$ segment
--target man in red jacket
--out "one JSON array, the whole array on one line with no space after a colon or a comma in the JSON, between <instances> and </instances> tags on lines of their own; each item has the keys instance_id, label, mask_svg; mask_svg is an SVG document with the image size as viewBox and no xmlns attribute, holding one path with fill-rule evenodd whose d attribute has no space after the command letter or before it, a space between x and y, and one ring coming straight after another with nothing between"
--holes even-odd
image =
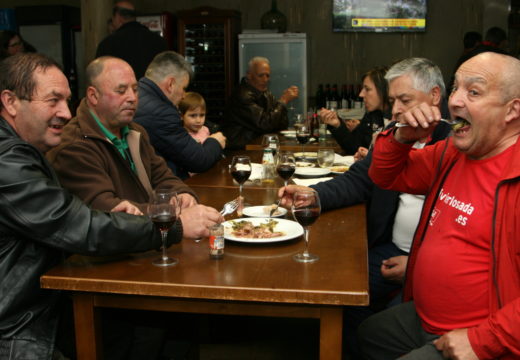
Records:
<instances>
[{"instance_id":1,"label":"man in red jacket","mask_svg":"<svg viewBox=\"0 0 520 360\"><path fill-rule=\"evenodd\" d=\"M478 55L462 64L457 72L449 103L452 119L457 120L452 137L420 151L410 151L412 142L429 134L441 120L438 108L421 104L405 113L394 115L398 121L409 125L384 133L378 137L369 174L379 187L411 193L427 194L419 225L416 231L408 265L405 292L405 303L369 318L360 328L362 348L366 359L398 358L405 359L520 359L520 220L518 212L520 200L520 60L509 56L490 52ZM392 100L399 94L390 94Z\"/></svg>"}]
</instances>

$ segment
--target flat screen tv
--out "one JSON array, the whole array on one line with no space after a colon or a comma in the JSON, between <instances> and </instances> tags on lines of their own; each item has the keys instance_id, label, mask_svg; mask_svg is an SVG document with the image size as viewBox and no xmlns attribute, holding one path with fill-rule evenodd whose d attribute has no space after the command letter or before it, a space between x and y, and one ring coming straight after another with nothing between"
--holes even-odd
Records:
<instances>
[{"instance_id":1,"label":"flat screen tv","mask_svg":"<svg viewBox=\"0 0 520 360\"><path fill-rule=\"evenodd\" d=\"M333 32L339 32L424 32L426 27L427 0L333 0Z\"/></svg>"}]
</instances>

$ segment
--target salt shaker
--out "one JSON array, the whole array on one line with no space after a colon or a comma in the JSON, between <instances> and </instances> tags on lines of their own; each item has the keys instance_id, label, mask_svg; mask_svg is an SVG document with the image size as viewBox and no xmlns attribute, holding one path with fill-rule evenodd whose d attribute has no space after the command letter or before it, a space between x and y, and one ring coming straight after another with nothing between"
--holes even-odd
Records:
<instances>
[{"instance_id":1,"label":"salt shaker","mask_svg":"<svg viewBox=\"0 0 520 360\"><path fill-rule=\"evenodd\" d=\"M216 224L209 228L210 235L209 238L209 254L211 259L219 259L223 258L224 254L224 226L221 224Z\"/></svg>"}]
</instances>

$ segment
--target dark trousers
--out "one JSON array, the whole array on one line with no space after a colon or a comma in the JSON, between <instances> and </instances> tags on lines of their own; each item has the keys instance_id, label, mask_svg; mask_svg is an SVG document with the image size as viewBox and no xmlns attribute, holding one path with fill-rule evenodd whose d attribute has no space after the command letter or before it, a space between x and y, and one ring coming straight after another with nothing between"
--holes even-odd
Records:
<instances>
[{"instance_id":1,"label":"dark trousers","mask_svg":"<svg viewBox=\"0 0 520 360\"><path fill-rule=\"evenodd\" d=\"M359 354L356 336L358 326L368 317L385 308L390 303L393 305L400 303L400 291L403 285L386 280L382 275L380 269L383 260L396 256L405 255L409 255L401 250L392 243L386 243L374 247L370 249L368 254L370 306L352 306L344 308L344 338L345 348L344 352L349 354L353 358L359 358Z\"/></svg>"},{"instance_id":2,"label":"dark trousers","mask_svg":"<svg viewBox=\"0 0 520 360\"><path fill-rule=\"evenodd\" d=\"M415 360L440 360L444 359L441 352L436 349L432 342L440 336L426 332L422 327L419 317L416 312L414 302L407 302L385 310L374 315L369 318L361 324L358 330L360 348L364 359L369 360L384 360L388 359Z\"/></svg>"}]
</instances>

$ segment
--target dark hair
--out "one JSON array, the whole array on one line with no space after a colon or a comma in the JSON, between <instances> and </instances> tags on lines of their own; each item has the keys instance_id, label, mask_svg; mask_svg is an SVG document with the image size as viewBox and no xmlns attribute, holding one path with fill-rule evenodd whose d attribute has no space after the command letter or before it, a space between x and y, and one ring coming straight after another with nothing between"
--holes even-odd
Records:
<instances>
[{"instance_id":1,"label":"dark hair","mask_svg":"<svg viewBox=\"0 0 520 360\"><path fill-rule=\"evenodd\" d=\"M21 41L23 41L20 35L17 33L13 31L7 30L2 30L4 31L0 31L0 60L5 58L9 56L8 50L11 39L17 36L19 37Z\"/></svg>"},{"instance_id":2,"label":"dark hair","mask_svg":"<svg viewBox=\"0 0 520 360\"><path fill-rule=\"evenodd\" d=\"M471 49L473 48L481 42L482 42L482 35L478 32L474 31L470 31L465 33L463 40L464 48L467 49Z\"/></svg>"},{"instance_id":3,"label":"dark hair","mask_svg":"<svg viewBox=\"0 0 520 360\"><path fill-rule=\"evenodd\" d=\"M485 40L490 42L498 46L500 45L502 41L507 40L507 35L505 31L501 28L499 27L492 27L487 30L485 37Z\"/></svg>"},{"instance_id":4,"label":"dark hair","mask_svg":"<svg viewBox=\"0 0 520 360\"><path fill-rule=\"evenodd\" d=\"M33 74L38 70L46 71L47 69L55 67L61 70L60 66L56 61L45 55L37 53L21 53L8 57L0 62L0 93L5 90L9 90L16 94L19 99L30 100L34 92L37 85ZM3 106L0 100L0 110Z\"/></svg>"},{"instance_id":5,"label":"dark hair","mask_svg":"<svg viewBox=\"0 0 520 360\"><path fill-rule=\"evenodd\" d=\"M113 9L113 15L117 15L116 14L120 15L123 19L127 20L131 20L135 19L136 15L136 10L123 7L121 7L116 5Z\"/></svg>"},{"instance_id":6,"label":"dark hair","mask_svg":"<svg viewBox=\"0 0 520 360\"><path fill-rule=\"evenodd\" d=\"M390 108L388 96L388 83L385 77L389 67L384 66L382 67L376 67L372 69L365 73L362 77L362 82L367 76L371 79L375 86L377 92L382 102L382 107L384 111Z\"/></svg>"}]
</instances>

